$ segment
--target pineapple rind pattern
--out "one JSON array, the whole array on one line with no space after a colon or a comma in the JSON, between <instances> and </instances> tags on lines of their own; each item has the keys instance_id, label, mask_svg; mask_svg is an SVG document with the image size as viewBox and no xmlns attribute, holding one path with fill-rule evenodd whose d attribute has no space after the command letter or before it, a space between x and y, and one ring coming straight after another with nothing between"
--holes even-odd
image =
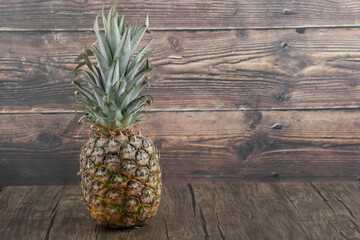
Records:
<instances>
[{"instance_id":1,"label":"pineapple rind pattern","mask_svg":"<svg viewBox=\"0 0 360 240\"><path fill-rule=\"evenodd\" d=\"M162 180L158 154L154 149L154 144L146 137L138 133L127 135L121 135L122 140L118 141L116 137L96 137L89 139L82 148L79 160L80 164L81 185L83 189L83 198L90 213L97 223L103 226L117 228L128 227L136 225L141 225L154 216L158 209L161 197Z\"/></svg>"}]
</instances>

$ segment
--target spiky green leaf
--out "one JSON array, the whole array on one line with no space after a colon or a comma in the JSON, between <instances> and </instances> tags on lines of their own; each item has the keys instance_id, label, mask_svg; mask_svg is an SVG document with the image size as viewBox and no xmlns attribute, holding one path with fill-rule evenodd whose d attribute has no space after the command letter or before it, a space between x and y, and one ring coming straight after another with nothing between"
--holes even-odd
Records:
<instances>
[{"instance_id":1,"label":"spiky green leaf","mask_svg":"<svg viewBox=\"0 0 360 240\"><path fill-rule=\"evenodd\" d=\"M151 70L148 59L153 49L148 50L151 40L136 54L135 53L138 46L145 33L148 32L149 24L148 16L146 17L145 24L141 25L137 22L132 26L124 21L124 16L120 17L115 10L115 5L111 7L106 19L104 9L96 16L94 24L94 31L98 41L89 49L85 48L82 52L75 60L77 64L74 69L74 75L79 77L89 87L85 87L75 80L74 83L77 88L77 101L85 106L82 110L85 115L78 121L83 122L92 122L94 127L102 133L106 134L117 129L130 128L138 121L142 118L141 114L146 113L140 109L151 104L153 98L149 95L141 95L142 90L149 86L145 75ZM105 35L99 28L99 22L100 13L105 30Z\"/></svg>"}]
</instances>

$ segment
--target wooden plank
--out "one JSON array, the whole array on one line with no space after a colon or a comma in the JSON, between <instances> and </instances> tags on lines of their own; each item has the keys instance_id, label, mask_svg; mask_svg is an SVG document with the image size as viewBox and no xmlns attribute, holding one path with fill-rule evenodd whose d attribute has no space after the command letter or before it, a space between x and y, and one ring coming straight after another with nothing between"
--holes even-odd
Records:
<instances>
[{"instance_id":1,"label":"wooden plank","mask_svg":"<svg viewBox=\"0 0 360 240\"><path fill-rule=\"evenodd\" d=\"M6 187L4 191L0 196L0 209L6 214L0 216L0 222L5 223L6 229L0 228L0 231L6 239L21 239L26 233L26 236L32 236L37 239L101 239L113 237L124 239L177 239L180 235L187 239L200 239L203 233L201 229L193 226L200 226L200 219L195 217L189 218L189 215L193 215L191 194L187 185L169 185L164 187L163 197L161 202L162 208L154 219L140 230L136 229L127 229L122 231L107 229L96 225L87 212L84 204L81 199L82 193L80 186L55 187L62 192L55 196L56 200L56 205L51 209L46 208L47 204L41 205L45 199L47 200L54 198L51 194L54 187L31 187L26 188L22 187ZM49 193L39 194L39 191L45 192L49 188ZM19 227L22 231L12 231ZM34 224L24 226L30 221ZM10 201L15 197L17 201ZM48 228L41 228L41 226L48 226ZM15 214L22 211L21 215ZM28 199L21 197L25 195ZM41 200L36 203L39 197ZM32 194L37 190L37 194ZM44 214L39 215L39 211ZM52 216L49 221L48 216ZM26 213L22 212L27 209Z\"/></svg>"},{"instance_id":2,"label":"wooden plank","mask_svg":"<svg viewBox=\"0 0 360 240\"><path fill-rule=\"evenodd\" d=\"M360 101L360 83L359 79L360 61L360 29L309 29L303 35L291 30L253 31L158 32L153 34L155 51L151 61L154 69L150 75L151 88L147 91L156 98L152 110L227 109L293 109L304 108L308 109L329 108L358 108ZM74 66L73 60L83 47L95 41L94 34L90 33L63 32L43 33L36 32L18 33L0 32L0 42L3 47L3 53L0 57L0 112L27 111L70 111L75 104L73 93L75 89L70 83L73 79L71 71Z\"/></svg>"},{"instance_id":3,"label":"wooden plank","mask_svg":"<svg viewBox=\"0 0 360 240\"><path fill-rule=\"evenodd\" d=\"M141 123L140 128L153 139L161 153L164 181L171 183L202 182L236 182L244 180L271 181L276 180L329 180L334 179L355 180L359 173L360 166L359 155L359 113L355 111L228 111L217 112L162 112L150 113L150 120ZM77 121L80 115L72 114L1 114L0 119L1 133L0 144L1 157L0 166L0 185L63 184L77 184L78 158L80 146L88 137L88 125L77 126Z\"/></svg>"},{"instance_id":4,"label":"wooden plank","mask_svg":"<svg viewBox=\"0 0 360 240\"><path fill-rule=\"evenodd\" d=\"M161 203L162 207L158 214L152 221L141 228L141 230L135 229L128 229L120 231L97 226L85 209L83 201L78 201L82 198L82 193L79 186L67 186L58 209L58 213L52 227L49 235L49 239L105 239L109 238L134 239L165 239L175 239L180 234L184 235L186 239L199 239L202 234L202 230L194 227L200 224L200 219L188 217L193 214L192 209L192 202L190 193L186 185L168 185L164 187ZM178 224L180 220L182 224Z\"/></svg>"},{"instance_id":5,"label":"wooden plank","mask_svg":"<svg viewBox=\"0 0 360 240\"><path fill-rule=\"evenodd\" d=\"M307 231L303 226L302 221L297 212L293 211L292 206L288 204L282 195L275 192L272 185L259 183L260 184L222 185L218 185L194 186L194 191L196 198L197 206L203 211L203 217L206 221L209 231L218 232L219 237L213 239L235 239L234 236L241 236L241 239L247 240L256 239L313 239L314 231ZM298 190L297 185L292 184L291 186ZM311 205L307 207L311 208Z\"/></svg>"},{"instance_id":6,"label":"wooden plank","mask_svg":"<svg viewBox=\"0 0 360 240\"><path fill-rule=\"evenodd\" d=\"M331 225L338 234L344 238L353 239L359 238L360 230L360 218L358 217L360 212L360 205L358 199L359 185L348 185L342 184L342 191L332 191L334 186L327 184L319 184L315 183L311 185L315 191L327 206L334 211L337 215L341 215L347 221L341 221L341 219L337 219Z\"/></svg>"},{"instance_id":7,"label":"wooden plank","mask_svg":"<svg viewBox=\"0 0 360 240\"><path fill-rule=\"evenodd\" d=\"M1 210L0 219L1 225L0 230L1 238L6 239L22 239L26 236L27 239L48 239L49 233L55 218L58 212L58 206L64 191L64 186L51 186L45 187L33 186L31 187L20 187L12 188L8 187L3 190L0 195L0 212Z\"/></svg>"},{"instance_id":8,"label":"wooden plank","mask_svg":"<svg viewBox=\"0 0 360 240\"><path fill-rule=\"evenodd\" d=\"M300 184L295 188L290 184L280 184L276 186L278 194L284 196L295 209L296 209L303 220L303 224L309 232L317 233L311 239L355 239L359 238L360 230L359 226L360 222L358 217L359 211L358 212L359 205L358 201L360 192L358 184L347 184L339 183L335 184L319 183L313 183L307 184ZM350 198L355 197L354 200Z\"/></svg>"},{"instance_id":9,"label":"wooden plank","mask_svg":"<svg viewBox=\"0 0 360 240\"><path fill-rule=\"evenodd\" d=\"M314 0L296 1L272 1L260 0L256 1L236 0L219 1L211 0L202 0L194 1L190 0L180 1L169 1L161 0L139 1L125 1L117 2L118 9L122 12L133 22L139 14L143 16L149 11L152 29L221 29L244 28L279 28L299 26L360 26L360 8L357 0L338 1ZM100 10L104 1L106 8L115 2L108 0L102 1L97 0L89 2L81 1L64 2L57 0L48 1L24 0L12 0L1 3L1 30L68 30L91 29L96 15Z\"/></svg>"},{"instance_id":10,"label":"wooden plank","mask_svg":"<svg viewBox=\"0 0 360 240\"><path fill-rule=\"evenodd\" d=\"M207 228L210 232L218 232L219 237L213 239L233 239L234 236L241 236L241 239L356 239L360 236L358 229L358 212L354 213L351 218L346 217L349 211L357 210L358 206L356 199L359 199L359 186L356 184L349 184L299 183L295 184L283 183L272 184L264 183L256 184L226 185L194 185L194 194L196 199L197 207L202 210L204 219L207 224ZM331 197L327 199L327 195L344 195L350 191L355 198L346 208L339 204L330 205ZM321 188L325 187L320 197L318 193L317 187Z\"/></svg>"},{"instance_id":11,"label":"wooden plank","mask_svg":"<svg viewBox=\"0 0 360 240\"><path fill-rule=\"evenodd\" d=\"M36 239L103 239L107 238L122 239L157 239L161 240L178 239L255 239L327 239L359 239L360 235L359 220L359 203L360 193L359 183L243 183L228 185L221 184L211 185L196 185L191 184L173 185L165 185L161 205L158 213L153 220L140 228L119 230L107 229L96 225L87 212L81 198L82 193L79 186L17 187L6 187L0 194L0 208L2 213L0 217L0 232L5 239L21 239L25 236ZM340 195L343 201L336 200Z\"/></svg>"}]
</instances>

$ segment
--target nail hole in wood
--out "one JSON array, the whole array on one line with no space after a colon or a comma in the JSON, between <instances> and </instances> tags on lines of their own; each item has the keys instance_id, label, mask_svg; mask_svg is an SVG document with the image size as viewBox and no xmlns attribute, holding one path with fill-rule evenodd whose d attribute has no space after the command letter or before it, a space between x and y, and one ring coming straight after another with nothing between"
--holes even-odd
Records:
<instances>
[{"instance_id":1,"label":"nail hole in wood","mask_svg":"<svg viewBox=\"0 0 360 240\"><path fill-rule=\"evenodd\" d=\"M282 129L282 124L278 123L275 123L269 128L274 129Z\"/></svg>"},{"instance_id":2,"label":"nail hole in wood","mask_svg":"<svg viewBox=\"0 0 360 240\"><path fill-rule=\"evenodd\" d=\"M293 11L290 9L284 9L282 12L283 15L289 15L293 14Z\"/></svg>"},{"instance_id":3,"label":"nail hole in wood","mask_svg":"<svg viewBox=\"0 0 360 240\"><path fill-rule=\"evenodd\" d=\"M299 34L304 34L306 30L306 28L296 28L295 31Z\"/></svg>"},{"instance_id":4,"label":"nail hole in wood","mask_svg":"<svg viewBox=\"0 0 360 240\"><path fill-rule=\"evenodd\" d=\"M275 172L273 172L272 175L273 178L279 178L279 173Z\"/></svg>"}]
</instances>

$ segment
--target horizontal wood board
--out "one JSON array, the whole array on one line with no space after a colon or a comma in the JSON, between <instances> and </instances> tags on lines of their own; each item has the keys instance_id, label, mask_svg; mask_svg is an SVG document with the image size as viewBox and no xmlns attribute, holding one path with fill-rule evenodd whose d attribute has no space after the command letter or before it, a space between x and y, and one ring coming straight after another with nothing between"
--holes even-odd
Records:
<instances>
[{"instance_id":1,"label":"horizontal wood board","mask_svg":"<svg viewBox=\"0 0 360 240\"><path fill-rule=\"evenodd\" d=\"M154 69L150 75L151 88L146 91L154 96L155 102L151 109L154 122L143 123L141 127L152 135L162 152L165 181L171 183L188 182L234 182L246 180L272 181L277 180L309 180L354 179L360 175L358 130L360 93L359 71L360 67L360 6L355 0L341 1L265 1L170 1L122 1L117 3L118 9L133 23L139 14L142 20L149 11L155 53L150 60ZM12 0L0 3L0 116L0 186L31 184L72 184L77 182L77 155L81 144L87 137L87 127L76 128L76 119L80 116L73 113L74 102L71 70L74 66L73 60L85 45L89 46L95 39L92 30L93 21L104 1L65 1ZM105 1L105 6L110 6L114 1Z\"/></svg>"},{"instance_id":2,"label":"horizontal wood board","mask_svg":"<svg viewBox=\"0 0 360 240\"><path fill-rule=\"evenodd\" d=\"M170 0L160 0L142 1L137 0L133 1L116 1L119 10L125 14L130 21L135 21L138 15L144 17L147 12L150 16L152 28L160 30L175 29L211 29L254 28L282 28L304 26L308 27L319 26L333 27L346 26L360 26L360 7L357 0L340 1L312 0L297 1L283 0L272 1L262 0L253 1L241 0L210 1L200 0L195 1L189 0L182 1ZM55 0L49 1L25 0L2 1L0 6L2 10L0 14L1 30L10 31L33 30L76 30L91 29L96 15L104 3L107 8L115 2L111 0L101 1L85 1L81 0L71 1L63 1Z\"/></svg>"},{"instance_id":3,"label":"horizontal wood board","mask_svg":"<svg viewBox=\"0 0 360 240\"><path fill-rule=\"evenodd\" d=\"M358 108L360 103L360 83L359 79L360 61L360 29L310 29L301 35L294 30L269 30L265 31L249 30L178 32L174 31L153 33L155 51L150 60L153 70L149 76L151 87L146 92L153 94L155 101L151 110L187 110L210 109L234 110L239 109L311 109L334 108ZM0 42L3 47L0 57L0 112L63 111L72 111L75 104L72 69L75 65L74 60L85 45L89 46L96 40L92 32L51 32L47 33L35 32L0 32Z\"/></svg>"},{"instance_id":4,"label":"horizontal wood board","mask_svg":"<svg viewBox=\"0 0 360 240\"><path fill-rule=\"evenodd\" d=\"M25 236L32 239L155 239L163 240L176 239L260 239L317 239L321 240L356 239L360 239L360 207L358 199L360 198L359 184L353 183L336 183L332 184L316 183L251 183L253 184L209 185L184 184L180 185L164 185L163 193L159 211L153 220L140 228L120 230L107 229L96 225L87 212L81 198L81 190L79 186L17 187L6 187L0 194L0 235L6 239L21 239Z\"/></svg>"},{"instance_id":5,"label":"horizontal wood board","mask_svg":"<svg viewBox=\"0 0 360 240\"><path fill-rule=\"evenodd\" d=\"M333 179L354 180L359 176L360 163L359 159L360 149L360 124L358 111L243 111L189 112L150 112L150 120L143 121L138 127L155 142L156 147L160 150L164 181L168 183L205 182L236 182L245 180L258 181L291 180L329 180ZM89 135L88 125L77 125L80 114L0 114L0 153L0 185L29 185L74 184L78 183L78 160L81 144L85 142Z\"/></svg>"}]
</instances>

